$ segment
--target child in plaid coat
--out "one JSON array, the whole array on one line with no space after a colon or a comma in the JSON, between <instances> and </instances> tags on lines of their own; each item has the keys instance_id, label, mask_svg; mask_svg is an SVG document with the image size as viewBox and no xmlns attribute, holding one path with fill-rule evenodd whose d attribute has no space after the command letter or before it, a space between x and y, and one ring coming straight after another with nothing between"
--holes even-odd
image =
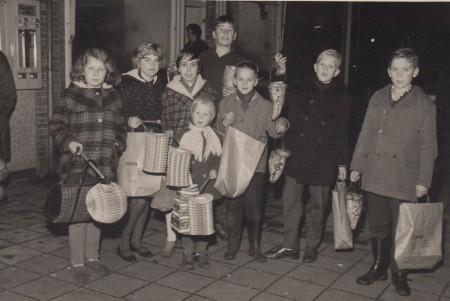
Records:
<instances>
[{"instance_id":1,"label":"child in plaid coat","mask_svg":"<svg viewBox=\"0 0 450 301\"><path fill-rule=\"evenodd\" d=\"M60 174L64 176L65 168L70 164L74 154L81 151L88 157L96 162L98 168L103 174L106 180L115 180L119 157L126 147L126 123L121 111L122 103L114 86L120 81L120 75L117 71L114 62L105 51L98 49L87 49L76 61L71 72L72 83L63 93L55 108L54 114L50 123L50 131L56 145L61 152L60 163ZM85 269L85 258L90 269L96 271L107 271L107 267L99 263L99 248L101 231L99 226L93 222L69 224L70 259L73 267L75 280L83 283L89 280L90 276L89 271ZM71 174L81 174L85 163L79 158L72 169ZM90 176L95 177L94 173L89 169Z\"/></svg>"}]
</instances>

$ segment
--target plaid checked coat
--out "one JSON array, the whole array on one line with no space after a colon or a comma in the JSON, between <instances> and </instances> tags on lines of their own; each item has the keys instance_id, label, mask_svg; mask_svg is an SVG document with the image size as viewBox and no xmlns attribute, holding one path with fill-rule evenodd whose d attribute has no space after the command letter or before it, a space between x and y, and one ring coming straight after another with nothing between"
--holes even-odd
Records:
<instances>
[{"instance_id":1,"label":"plaid checked coat","mask_svg":"<svg viewBox=\"0 0 450 301\"><path fill-rule=\"evenodd\" d=\"M68 148L70 142L75 141L83 144L83 153L89 158L95 161L98 167L107 180L116 180L116 169L120 155L125 150L126 144L126 122L121 112L122 108L122 102L116 89L106 85L102 88L96 89L84 87L84 83L80 83L76 82L71 84L63 93L55 108L53 117L50 123L50 131L56 145L61 152L60 163L60 174L65 172L65 170L70 164L73 156ZM82 172L84 162L80 157L72 170L72 173ZM90 171L91 175L95 175Z\"/></svg>"},{"instance_id":2,"label":"plaid checked coat","mask_svg":"<svg viewBox=\"0 0 450 301\"><path fill-rule=\"evenodd\" d=\"M178 74L167 86L165 91L162 96L162 126L163 130L173 130L175 135L179 131L189 126L191 104L195 98L202 96L211 99L216 106L216 110L217 112L218 98L216 90L199 75L198 75L192 91L190 93L181 82L181 78Z\"/></svg>"}]
</instances>

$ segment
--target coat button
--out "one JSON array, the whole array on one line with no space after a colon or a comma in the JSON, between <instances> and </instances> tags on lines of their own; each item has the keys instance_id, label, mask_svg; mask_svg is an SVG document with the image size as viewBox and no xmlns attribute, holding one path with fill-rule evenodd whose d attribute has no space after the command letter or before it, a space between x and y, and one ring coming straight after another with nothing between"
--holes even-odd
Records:
<instances>
[{"instance_id":1,"label":"coat button","mask_svg":"<svg viewBox=\"0 0 450 301\"><path fill-rule=\"evenodd\" d=\"M100 117L98 120L98 123L101 123L103 121Z\"/></svg>"},{"instance_id":2,"label":"coat button","mask_svg":"<svg viewBox=\"0 0 450 301\"><path fill-rule=\"evenodd\" d=\"M381 129L377 132L381 134L383 131L382 129Z\"/></svg>"},{"instance_id":3,"label":"coat button","mask_svg":"<svg viewBox=\"0 0 450 301\"><path fill-rule=\"evenodd\" d=\"M387 110L385 108L383 111L383 114L386 114L387 112Z\"/></svg>"},{"instance_id":4,"label":"coat button","mask_svg":"<svg viewBox=\"0 0 450 301\"><path fill-rule=\"evenodd\" d=\"M322 125L323 127L326 123L324 120L322 123Z\"/></svg>"},{"instance_id":5,"label":"coat button","mask_svg":"<svg viewBox=\"0 0 450 301\"><path fill-rule=\"evenodd\" d=\"M304 120L308 120L309 118L307 115L304 119Z\"/></svg>"},{"instance_id":6,"label":"coat button","mask_svg":"<svg viewBox=\"0 0 450 301\"><path fill-rule=\"evenodd\" d=\"M304 137L304 133L301 133L300 136L303 137Z\"/></svg>"},{"instance_id":7,"label":"coat button","mask_svg":"<svg viewBox=\"0 0 450 301\"><path fill-rule=\"evenodd\" d=\"M312 99L308 101L312 104L314 103L314 100L313 101Z\"/></svg>"}]
</instances>

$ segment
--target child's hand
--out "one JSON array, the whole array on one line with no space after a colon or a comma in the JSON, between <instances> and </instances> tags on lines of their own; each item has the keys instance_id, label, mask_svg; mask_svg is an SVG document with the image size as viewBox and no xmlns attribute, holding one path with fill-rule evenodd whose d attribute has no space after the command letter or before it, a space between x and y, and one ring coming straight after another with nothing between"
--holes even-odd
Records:
<instances>
[{"instance_id":1,"label":"child's hand","mask_svg":"<svg viewBox=\"0 0 450 301\"><path fill-rule=\"evenodd\" d=\"M285 132L286 132L289 127L289 122L284 118L280 118L276 121L275 130L277 134L281 134Z\"/></svg>"},{"instance_id":2,"label":"child's hand","mask_svg":"<svg viewBox=\"0 0 450 301\"><path fill-rule=\"evenodd\" d=\"M210 171L209 176L210 179L216 179L217 177L217 171L213 169L213 170Z\"/></svg>"},{"instance_id":3,"label":"child's hand","mask_svg":"<svg viewBox=\"0 0 450 301\"><path fill-rule=\"evenodd\" d=\"M225 127L227 127L233 124L234 124L235 120L235 117L233 112L229 112L225 114L225 117L223 121L222 120L222 125Z\"/></svg>"},{"instance_id":4,"label":"child's hand","mask_svg":"<svg viewBox=\"0 0 450 301\"><path fill-rule=\"evenodd\" d=\"M136 128L140 126L142 124L141 120L137 117L129 117L128 121L128 125L132 128Z\"/></svg>"},{"instance_id":5,"label":"child's hand","mask_svg":"<svg viewBox=\"0 0 450 301\"><path fill-rule=\"evenodd\" d=\"M224 97L226 97L232 94L236 91L236 87L231 87L223 86L222 89L222 93Z\"/></svg>"},{"instance_id":6,"label":"child's hand","mask_svg":"<svg viewBox=\"0 0 450 301\"><path fill-rule=\"evenodd\" d=\"M287 58L282 56L282 54L281 53L277 53L275 56L275 61L277 65L276 70L276 74L279 75L284 75L286 72L286 68Z\"/></svg>"},{"instance_id":7,"label":"child's hand","mask_svg":"<svg viewBox=\"0 0 450 301\"><path fill-rule=\"evenodd\" d=\"M83 145L75 141L71 141L73 142L70 142L68 148L72 154L76 154L78 149L78 154L82 151L83 147Z\"/></svg>"}]
</instances>

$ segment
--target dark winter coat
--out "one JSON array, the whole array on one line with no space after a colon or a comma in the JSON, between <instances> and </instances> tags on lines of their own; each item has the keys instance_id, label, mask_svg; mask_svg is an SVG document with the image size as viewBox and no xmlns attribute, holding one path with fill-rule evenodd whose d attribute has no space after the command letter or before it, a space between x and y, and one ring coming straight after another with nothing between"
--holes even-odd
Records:
<instances>
[{"instance_id":1,"label":"dark winter coat","mask_svg":"<svg viewBox=\"0 0 450 301\"><path fill-rule=\"evenodd\" d=\"M9 64L5 55L0 51L0 156L5 162L9 162L11 158L11 153L10 130L9 119L15 107L17 100L17 96L16 89L12 72Z\"/></svg>"},{"instance_id":2,"label":"dark winter coat","mask_svg":"<svg viewBox=\"0 0 450 301\"><path fill-rule=\"evenodd\" d=\"M95 89L91 88L86 88L74 83L72 83L63 93L55 108L53 117L50 123L50 132L54 140L55 144L61 152L60 163L61 172L64 173L73 156L68 148L70 142L75 141L83 144L83 153L89 158L95 161L99 169L104 175L107 180L115 180L116 176L116 170L120 154L125 150L126 144L126 123L121 111L122 109L122 102L119 97L117 90L111 87ZM72 170L73 173L81 172L84 165L83 160L79 159Z\"/></svg>"},{"instance_id":3,"label":"dark winter coat","mask_svg":"<svg viewBox=\"0 0 450 301\"><path fill-rule=\"evenodd\" d=\"M328 84L324 84L318 81L315 75L304 79L300 79L287 86L286 101L284 111L290 123L290 127L283 139L285 148L291 151L291 157L286 160L285 174L295 179L300 183L321 186L328 186L332 184L338 169L338 165L345 165L349 162L348 139L348 120L351 104L350 96L347 89L334 80Z\"/></svg>"},{"instance_id":4,"label":"dark winter coat","mask_svg":"<svg viewBox=\"0 0 450 301\"><path fill-rule=\"evenodd\" d=\"M361 173L362 181L362 188L367 191L387 197L410 201L414 200L416 194L415 185L430 187L433 173L434 163L437 156L436 117L436 107L419 86L415 86L399 103L392 107L390 102L391 84L384 88L377 91L371 98L355 150L350 168Z\"/></svg>"},{"instance_id":5,"label":"dark winter coat","mask_svg":"<svg viewBox=\"0 0 450 301\"><path fill-rule=\"evenodd\" d=\"M129 117L138 117L142 120L161 120L162 109L161 96L165 89L167 82L166 76L161 72L158 73L157 78L155 82L146 82L143 78L138 75L138 69L134 69L122 75L122 79L119 87L118 88L123 104L123 113L127 121ZM144 131L144 127L139 127L133 131Z\"/></svg>"}]
</instances>

